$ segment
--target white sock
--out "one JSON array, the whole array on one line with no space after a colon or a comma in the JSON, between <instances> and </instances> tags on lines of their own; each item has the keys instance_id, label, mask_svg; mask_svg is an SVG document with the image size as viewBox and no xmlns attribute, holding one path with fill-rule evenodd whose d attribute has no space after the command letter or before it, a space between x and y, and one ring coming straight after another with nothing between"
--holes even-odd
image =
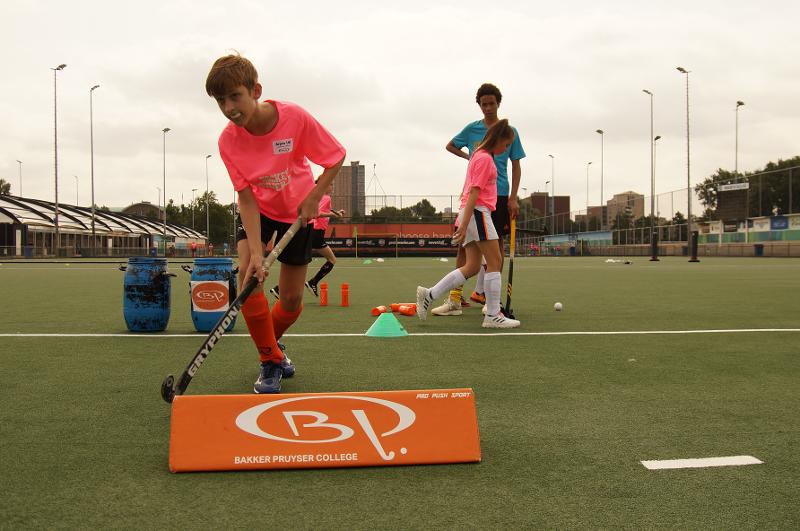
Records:
<instances>
[{"instance_id":1,"label":"white sock","mask_svg":"<svg viewBox=\"0 0 800 531\"><path fill-rule=\"evenodd\" d=\"M485 279L486 271L485 273L486 266L484 262L479 269L476 279L476 284L475 291L478 293L485 293Z\"/></svg>"},{"instance_id":2,"label":"white sock","mask_svg":"<svg viewBox=\"0 0 800 531\"><path fill-rule=\"evenodd\" d=\"M430 289L430 295L432 299L436 299L453 289L463 284L466 280L460 269L455 269L449 273Z\"/></svg>"},{"instance_id":3,"label":"white sock","mask_svg":"<svg viewBox=\"0 0 800 531\"><path fill-rule=\"evenodd\" d=\"M501 282L501 276L500 272L491 272L485 274L485 278L484 282L486 287L486 297L487 315L493 316L498 314L500 311L500 302L501 294L500 290Z\"/></svg>"}]
</instances>

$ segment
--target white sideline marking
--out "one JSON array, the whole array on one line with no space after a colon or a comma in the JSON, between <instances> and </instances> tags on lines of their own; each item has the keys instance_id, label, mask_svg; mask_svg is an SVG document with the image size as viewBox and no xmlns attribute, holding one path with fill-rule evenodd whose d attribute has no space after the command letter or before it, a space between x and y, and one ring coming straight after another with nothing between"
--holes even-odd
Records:
<instances>
[{"instance_id":1,"label":"white sideline marking","mask_svg":"<svg viewBox=\"0 0 800 531\"><path fill-rule=\"evenodd\" d=\"M720 329L698 330L626 331L585 331L563 332L495 332L473 333L435 332L409 333L409 336L473 336L477 337L494 336L590 336L613 335L706 334L779 332L800 332L800 328L770 328L766 329ZM205 336L202 332L185 334L141 333L0 333L0 337L37 337L41 338L54 337L93 337L102 338L106 337L135 338L200 338ZM364 333L288 333L284 337L366 337ZM239 333L227 333L225 337L249 337L249 334Z\"/></svg>"},{"instance_id":2,"label":"white sideline marking","mask_svg":"<svg viewBox=\"0 0 800 531\"><path fill-rule=\"evenodd\" d=\"M745 456L714 457L666 460L660 460L640 461L649 470L695 468L750 465L757 464L763 464L763 462L752 456Z\"/></svg>"}]
</instances>

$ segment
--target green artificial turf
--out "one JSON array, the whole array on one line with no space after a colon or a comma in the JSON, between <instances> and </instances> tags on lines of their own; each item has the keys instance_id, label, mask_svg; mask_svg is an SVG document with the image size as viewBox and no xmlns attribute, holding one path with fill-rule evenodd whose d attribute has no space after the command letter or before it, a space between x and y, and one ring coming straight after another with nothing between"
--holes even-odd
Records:
<instances>
[{"instance_id":1,"label":"green artificial turf","mask_svg":"<svg viewBox=\"0 0 800 531\"><path fill-rule=\"evenodd\" d=\"M507 335L480 329L480 309L469 308L462 317L399 317L411 336L403 338L313 337L314 333L363 333L372 323L371 306L413 301L416 284L431 285L454 266L431 259L388 259L383 263L341 259L329 277L331 306L324 308L308 296L304 313L285 340L299 372L284 384L284 392L356 391L466 387L475 389L483 459L480 464L305 470L171 474L167 467L170 410L158 393L166 373L180 373L204 337L163 337L192 332L188 295L188 275L174 266L172 314L166 333L128 335L122 317L122 273L112 264L1 264L0 334L125 334L129 337L0 337L0 478L0 528L209 528L373 529L498 528L797 528L800 523L800 455L800 331L637 335L618 332L799 328L800 261L788 259L705 259L697 265L676 257L653 264L643 257L628 265L592 258L525 258L516 260L513 305L523 331L545 335ZM250 392L258 362L242 322L218 344L188 390L191 395ZM648 471L640 460L748 455L764 460L762 465L705 469ZM350 308L339 308L339 282L350 283ZM603 335L563 335L559 332L617 332ZM453 332L476 334L468 336L413 335ZM564 303L564 312L552 311L556 300Z\"/></svg>"}]
</instances>

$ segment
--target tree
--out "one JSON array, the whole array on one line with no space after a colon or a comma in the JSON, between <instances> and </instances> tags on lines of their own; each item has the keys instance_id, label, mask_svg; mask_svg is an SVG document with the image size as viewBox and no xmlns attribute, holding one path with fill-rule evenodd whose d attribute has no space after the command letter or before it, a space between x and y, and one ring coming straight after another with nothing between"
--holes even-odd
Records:
<instances>
[{"instance_id":1,"label":"tree","mask_svg":"<svg viewBox=\"0 0 800 531\"><path fill-rule=\"evenodd\" d=\"M5 179L0 179L0 195L10 195L11 183L4 180Z\"/></svg>"},{"instance_id":2,"label":"tree","mask_svg":"<svg viewBox=\"0 0 800 531\"><path fill-rule=\"evenodd\" d=\"M791 188L791 197L792 211L796 210L795 204L800 206L800 186L796 186L798 171L789 169L800 165L800 155L789 159L766 163L765 168L737 175L721 168L716 172L694 187L695 192L706 210L700 219L712 220L717 218L715 211L718 205L718 189L720 184L733 182L748 181L750 186L748 195L749 199L748 216L772 215L777 212L789 212L790 193Z\"/></svg>"},{"instance_id":3,"label":"tree","mask_svg":"<svg viewBox=\"0 0 800 531\"><path fill-rule=\"evenodd\" d=\"M424 221L434 221L441 220L441 214L437 215L435 207L426 199L422 199L419 203L411 206L410 210L413 216L419 220Z\"/></svg>"}]
</instances>

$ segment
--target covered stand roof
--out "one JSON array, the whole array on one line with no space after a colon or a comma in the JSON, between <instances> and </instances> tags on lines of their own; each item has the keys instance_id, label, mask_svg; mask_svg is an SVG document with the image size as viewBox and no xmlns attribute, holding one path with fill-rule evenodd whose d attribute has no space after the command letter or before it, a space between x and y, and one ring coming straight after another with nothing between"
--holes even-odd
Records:
<instances>
[{"instance_id":1,"label":"covered stand roof","mask_svg":"<svg viewBox=\"0 0 800 531\"><path fill-rule=\"evenodd\" d=\"M8 195L0 195L0 223L16 223L34 227L44 227L55 228L55 204L45 201ZM163 222L138 216L113 212L103 211L95 209L95 233L121 236L131 236L146 235L157 236L163 234ZM63 231L91 231L91 208L59 203L59 229ZM195 230L167 221L167 236L184 238L205 239L203 234Z\"/></svg>"}]
</instances>

